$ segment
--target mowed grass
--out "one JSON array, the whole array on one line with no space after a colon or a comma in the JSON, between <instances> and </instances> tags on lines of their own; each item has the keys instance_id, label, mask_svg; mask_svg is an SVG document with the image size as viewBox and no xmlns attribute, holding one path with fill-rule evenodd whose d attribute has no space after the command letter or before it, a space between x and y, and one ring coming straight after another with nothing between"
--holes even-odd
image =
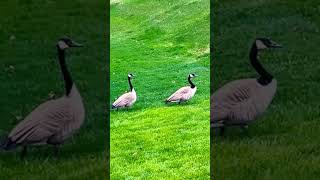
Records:
<instances>
[{"instance_id":1,"label":"mowed grass","mask_svg":"<svg viewBox=\"0 0 320 180\"><path fill-rule=\"evenodd\" d=\"M257 77L248 60L248 53L253 39L257 37L268 37L284 45L284 49L275 51L268 51L262 54L260 60L278 81L277 93L271 105L265 114L249 127L248 131L243 133L237 128L228 129L224 137L216 137L212 139L212 156L213 164L212 169L214 179L221 180L239 180L300 179L319 179L320 171L320 142L319 134L320 126L320 113L319 104L320 100L319 81L320 77L319 54L318 47L320 42L319 31L320 21L318 17L319 11L319 1L303 1L293 0L289 1L271 0L252 1L246 0L228 1L215 1L214 14L214 43L215 49L214 60L212 64L213 74L213 84L214 90L232 80L250 77Z\"/></svg>"},{"instance_id":2,"label":"mowed grass","mask_svg":"<svg viewBox=\"0 0 320 180\"><path fill-rule=\"evenodd\" d=\"M133 84L136 90L138 99L135 105L128 112L125 110L111 111L111 179L117 179L196 179L209 179L210 150L209 145L209 98L210 94L209 43L209 1L199 0L158 1L154 0L126 0L124 1L111 1L111 102L129 89L127 81L127 73L131 72L136 75ZM193 81L199 89L191 102L179 105L165 105L164 100L179 88L188 85L187 79L188 73L195 73L200 76Z\"/></svg>"},{"instance_id":3,"label":"mowed grass","mask_svg":"<svg viewBox=\"0 0 320 180\"><path fill-rule=\"evenodd\" d=\"M80 49L70 49L67 53L67 61L74 80L82 95L86 110L86 120L81 130L69 141L61 147L61 152L58 158L54 156L51 147L32 148L24 160L20 160L20 148L12 152L0 152L0 179L102 179L106 177L107 157L106 148L107 136L106 101L107 97L106 84L106 17L106 3L98 0L88 1L77 0L71 1L58 0L54 1L44 0L39 1L31 0L26 1L14 0L5 0L0 2L0 54L0 92L1 115L0 128L0 137L4 136L21 120L39 104L49 99L49 94L56 94L57 98L64 94L64 86L56 55L56 41L62 36L67 35L86 46Z\"/></svg>"}]
</instances>

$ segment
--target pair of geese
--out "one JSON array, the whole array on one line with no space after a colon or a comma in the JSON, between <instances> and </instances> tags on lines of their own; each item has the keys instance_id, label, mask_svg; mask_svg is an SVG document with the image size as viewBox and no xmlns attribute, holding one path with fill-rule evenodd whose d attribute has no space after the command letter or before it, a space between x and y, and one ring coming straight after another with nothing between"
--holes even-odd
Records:
<instances>
[{"instance_id":1,"label":"pair of geese","mask_svg":"<svg viewBox=\"0 0 320 180\"><path fill-rule=\"evenodd\" d=\"M175 92L169 97L167 98L165 102L168 103L179 103L184 102L189 100L195 95L197 88L195 84L191 81L194 77L197 77L197 75L193 73L188 75L188 81L190 85L191 86L188 86L182 87ZM112 109L114 109L127 108L127 109L133 105L136 102L137 98L136 92L131 82L131 79L135 77L132 73L128 74L128 81L130 89L130 91L120 96L112 105Z\"/></svg>"},{"instance_id":2,"label":"pair of geese","mask_svg":"<svg viewBox=\"0 0 320 180\"><path fill-rule=\"evenodd\" d=\"M19 147L24 147L20 156L24 157L27 151L27 147L31 145L53 145L56 154L58 151L59 145L63 144L70 137L80 128L84 121L85 115L85 110L81 96L68 70L65 58L65 51L70 48L83 46L69 38L60 38L57 44L58 58L65 85L65 95L57 99L51 100L41 104L20 122L16 125L0 144L0 149L5 150L10 150ZM214 93L211 97L211 128L221 128L223 131L226 126L238 126L245 127L265 111L271 102L276 91L277 83L271 74L266 71L258 60L258 51L270 48L279 48L281 46L266 38L257 38L253 44L250 53L250 62L260 76L259 78L237 80L227 84ZM182 99L174 99L174 94L167 99L168 102L180 102ZM131 92L135 91L134 90L130 81L132 74L128 76ZM186 88L192 88L191 75L188 78L191 86ZM185 87L177 91L184 91ZM194 87L194 94L196 89Z\"/></svg>"}]
</instances>

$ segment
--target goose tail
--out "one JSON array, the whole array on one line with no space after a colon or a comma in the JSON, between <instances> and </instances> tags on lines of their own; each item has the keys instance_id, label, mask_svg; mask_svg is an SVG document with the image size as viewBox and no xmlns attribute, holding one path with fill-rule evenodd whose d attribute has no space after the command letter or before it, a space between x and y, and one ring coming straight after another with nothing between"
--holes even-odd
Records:
<instances>
[{"instance_id":1,"label":"goose tail","mask_svg":"<svg viewBox=\"0 0 320 180\"><path fill-rule=\"evenodd\" d=\"M17 147L17 144L13 142L10 138L6 137L4 137L0 139L0 150L9 150L13 149Z\"/></svg>"}]
</instances>

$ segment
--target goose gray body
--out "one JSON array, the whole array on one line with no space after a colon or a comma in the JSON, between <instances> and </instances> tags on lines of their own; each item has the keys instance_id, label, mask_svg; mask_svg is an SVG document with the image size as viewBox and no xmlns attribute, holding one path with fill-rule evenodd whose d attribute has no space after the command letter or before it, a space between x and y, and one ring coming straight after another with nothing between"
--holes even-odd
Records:
<instances>
[{"instance_id":1,"label":"goose gray body","mask_svg":"<svg viewBox=\"0 0 320 180\"><path fill-rule=\"evenodd\" d=\"M224 86L214 93L211 97L211 123L213 127L218 126L216 127L227 125L246 125L264 113L271 102L276 92L277 86L277 82L274 78L270 84L264 86L258 83L257 79L253 78L251 79L247 79L237 80L229 83Z\"/></svg>"},{"instance_id":2,"label":"goose gray body","mask_svg":"<svg viewBox=\"0 0 320 180\"><path fill-rule=\"evenodd\" d=\"M70 94L57 99L48 101L40 105L33 111L11 131L8 137L10 142L11 146L22 145L22 146L29 145L34 144L32 145L54 144L52 145L61 144L68 138L77 130L80 128L84 121L85 111L80 93L78 91L77 87L73 84ZM10 149L10 145L6 148Z\"/></svg>"}]
</instances>

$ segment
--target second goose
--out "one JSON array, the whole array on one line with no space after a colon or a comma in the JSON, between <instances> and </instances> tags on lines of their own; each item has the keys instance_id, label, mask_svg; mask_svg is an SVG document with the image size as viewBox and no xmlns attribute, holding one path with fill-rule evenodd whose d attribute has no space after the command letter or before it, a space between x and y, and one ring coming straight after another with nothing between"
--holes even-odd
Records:
<instances>
[{"instance_id":1,"label":"second goose","mask_svg":"<svg viewBox=\"0 0 320 180\"><path fill-rule=\"evenodd\" d=\"M134 75L130 73L129 75L128 73L128 81L130 89L130 92L124 94L119 97L112 105L112 109L116 109L118 110L120 108L127 108L127 109L133 105L136 101L137 100L137 96L134 88L131 82L131 79L134 78Z\"/></svg>"},{"instance_id":2,"label":"second goose","mask_svg":"<svg viewBox=\"0 0 320 180\"><path fill-rule=\"evenodd\" d=\"M195 94L197 89L196 85L191 81L194 77L198 77L197 76L196 74L189 74L188 77L188 81L190 85L191 86L186 86L179 89L168 98L167 98L165 102L167 103L171 102L172 103L179 103L190 100Z\"/></svg>"}]
</instances>

